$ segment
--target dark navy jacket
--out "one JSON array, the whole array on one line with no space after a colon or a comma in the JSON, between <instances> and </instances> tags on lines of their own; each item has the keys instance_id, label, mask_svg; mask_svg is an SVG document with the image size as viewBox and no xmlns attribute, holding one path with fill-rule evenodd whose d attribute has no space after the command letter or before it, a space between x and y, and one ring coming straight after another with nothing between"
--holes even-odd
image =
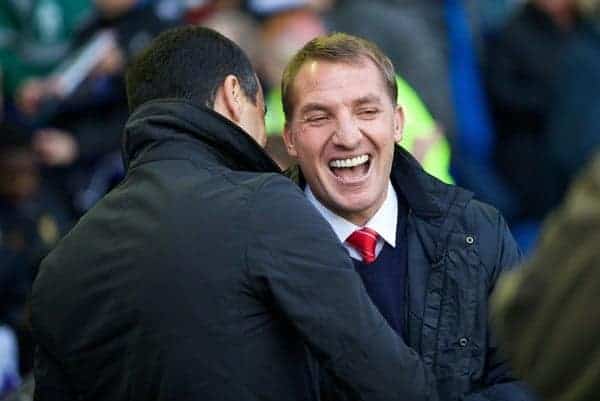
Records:
<instances>
[{"instance_id":1,"label":"dark navy jacket","mask_svg":"<svg viewBox=\"0 0 600 401\"><path fill-rule=\"evenodd\" d=\"M411 155L401 147L396 147L391 178L396 191L407 201L409 207L406 236L408 276L405 291L406 295L407 345L417 352L436 377L439 399L445 401L489 401L493 400L512 401L528 401L532 399L528 390L511 376L507 364L499 354L496 342L488 325L488 298L501 272L517 265L521 258L520 252L503 218L495 208L474 199L472 193L459 187L445 184L425 172ZM297 168L289 172L290 176L303 187L304 180ZM332 390L326 389L326 400Z\"/></svg>"}]
</instances>

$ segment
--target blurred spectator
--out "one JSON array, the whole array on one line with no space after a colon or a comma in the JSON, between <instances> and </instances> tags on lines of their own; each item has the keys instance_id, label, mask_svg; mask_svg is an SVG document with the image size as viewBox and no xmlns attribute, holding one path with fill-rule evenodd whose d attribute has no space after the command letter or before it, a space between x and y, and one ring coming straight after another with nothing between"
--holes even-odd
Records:
<instances>
[{"instance_id":1,"label":"blurred spectator","mask_svg":"<svg viewBox=\"0 0 600 401\"><path fill-rule=\"evenodd\" d=\"M18 369L18 349L16 337L13 332L8 326L0 325L0 398L16 389L20 383L20 377Z\"/></svg>"},{"instance_id":2,"label":"blurred spectator","mask_svg":"<svg viewBox=\"0 0 600 401\"><path fill-rule=\"evenodd\" d=\"M0 130L0 309L0 322L11 327L18 334L21 351L21 368L25 371L31 368L31 347L25 316L25 302L40 261L66 232L70 228L73 218L63 199L41 181L38 167L33 152L29 147L28 136L22 130L2 124Z\"/></svg>"},{"instance_id":3,"label":"blurred spectator","mask_svg":"<svg viewBox=\"0 0 600 401\"><path fill-rule=\"evenodd\" d=\"M493 297L493 313L503 347L510 358L516 372L536 389L544 401L589 401L597 399L600 387L600 316L595 307L600 301L600 270L598 266L600 256L600 158L596 158L571 189L564 203L545 223L539 247L533 257L523 268L510 273L500 279Z\"/></svg>"},{"instance_id":4,"label":"blurred spectator","mask_svg":"<svg viewBox=\"0 0 600 401\"><path fill-rule=\"evenodd\" d=\"M47 102L46 115L43 119L45 124L33 135L33 145L43 165L47 167L54 183L72 197L79 197L80 193L89 183L90 177L99 166L113 167L112 163L104 163L110 153L119 151L122 130L128 115L124 84L123 73L126 63L143 49L162 30L180 23L180 14L162 0L149 1L143 0L94 0L96 7L92 16L77 35L75 49L81 49L98 39L99 34L109 34L109 44L103 48L105 52L89 75L74 91L65 98L52 99ZM73 52L73 63L80 62L86 52ZM75 205L78 212L82 212L81 205ZM122 165L114 174L122 172Z\"/></svg>"},{"instance_id":5,"label":"blurred spectator","mask_svg":"<svg viewBox=\"0 0 600 401\"><path fill-rule=\"evenodd\" d=\"M34 392L35 385L35 381L32 373L31 374L23 378L20 386L17 391L12 392L11 394L1 400L5 401L32 401Z\"/></svg>"},{"instance_id":6,"label":"blurred spectator","mask_svg":"<svg viewBox=\"0 0 600 401\"><path fill-rule=\"evenodd\" d=\"M32 113L43 96L52 90L44 79L63 59L67 53L75 30L84 18L90 7L90 0L34 0L30 1L4 0L0 2L0 62L4 77L4 93L15 100L20 110L26 113Z\"/></svg>"},{"instance_id":7,"label":"blurred spectator","mask_svg":"<svg viewBox=\"0 0 600 401\"><path fill-rule=\"evenodd\" d=\"M481 23L485 36L494 36L500 28L514 11L518 7L527 0L479 0L479 8L481 16Z\"/></svg>"},{"instance_id":8,"label":"blurred spectator","mask_svg":"<svg viewBox=\"0 0 600 401\"><path fill-rule=\"evenodd\" d=\"M600 147L600 123L598 119L600 112L600 49L600 0L576 0L581 20L565 44L556 78L553 83L553 90L549 110L549 121L546 125L546 132L555 171L546 171L557 183L559 190L564 189L580 169Z\"/></svg>"},{"instance_id":9,"label":"blurred spectator","mask_svg":"<svg viewBox=\"0 0 600 401\"><path fill-rule=\"evenodd\" d=\"M480 49L481 33L477 26L477 8L471 0L445 0L443 9L448 51L448 79L450 84L452 104L455 114L455 130L453 138L453 152L452 169L458 184L466 187L474 192L476 197L492 204L501 210L509 220L515 213L515 197L497 172L493 163L492 152L495 140L495 134L489 110L480 69L481 63Z\"/></svg>"},{"instance_id":10,"label":"blurred spectator","mask_svg":"<svg viewBox=\"0 0 600 401\"><path fill-rule=\"evenodd\" d=\"M552 163L546 134L551 114L551 106L560 98L553 95L553 86L558 78L558 68L564 48L577 21L575 0L529 0L503 27L496 42L492 42L488 56L488 81L498 135L496 147L496 158L500 170L518 195L519 210L516 216L520 219L540 219L559 202L562 192L552 171Z\"/></svg>"},{"instance_id":11,"label":"blurred spectator","mask_svg":"<svg viewBox=\"0 0 600 401\"><path fill-rule=\"evenodd\" d=\"M295 8L302 8L308 5L308 0L246 0L245 4L248 11L257 16L262 17L266 17L291 10Z\"/></svg>"},{"instance_id":12,"label":"blurred spectator","mask_svg":"<svg viewBox=\"0 0 600 401\"><path fill-rule=\"evenodd\" d=\"M229 11L242 12L247 15L245 5L248 1L244 0L171 0L174 1L178 1L183 2L183 7L185 10L185 14L184 18L187 23L194 24L201 24L214 14Z\"/></svg>"},{"instance_id":13,"label":"blurred spectator","mask_svg":"<svg viewBox=\"0 0 600 401\"><path fill-rule=\"evenodd\" d=\"M0 65L0 122L4 121L4 116L5 100L3 91L4 83L3 68L1 62Z\"/></svg>"},{"instance_id":14,"label":"blurred spectator","mask_svg":"<svg viewBox=\"0 0 600 401\"><path fill-rule=\"evenodd\" d=\"M362 37L374 42L390 57L397 71L419 94L445 133L452 136L454 129L454 111L451 100L448 76L448 55L443 8L438 0L376 0L372 1L350 0L339 1L327 15L327 19L330 30L345 32Z\"/></svg>"},{"instance_id":15,"label":"blurred spectator","mask_svg":"<svg viewBox=\"0 0 600 401\"><path fill-rule=\"evenodd\" d=\"M315 37L326 33L327 29L321 16L312 9L305 7L301 7L275 13L264 19L261 25L261 40L263 49L260 66L260 72L264 84L268 90L279 90L280 81L285 67L293 55L306 43Z\"/></svg>"},{"instance_id":16,"label":"blurred spectator","mask_svg":"<svg viewBox=\"0 0 600 401\"><path fill-rule=\"evenodd\" d=\"M245 0L245 7L251 14L261 18L269 17L275 14L291 10L292 9L305 8L320 13L330 9L336 2L336 0Z\"/></svg>"},{"instance_id":17,"label":"blurred spectator","mask_svg":"<svg viewBox=\"0 0 600 401\"><path fill-rule=\"evenodd\" d=\"M225 9L221 10L215 10L202 19L196 22L202 25L215 30L232 40L241 47L248 56L255 67L259 64L260 56L260 41L258 29L258 25L254 19L248 14L236 9Z\"/></svg>"}]
</instances>

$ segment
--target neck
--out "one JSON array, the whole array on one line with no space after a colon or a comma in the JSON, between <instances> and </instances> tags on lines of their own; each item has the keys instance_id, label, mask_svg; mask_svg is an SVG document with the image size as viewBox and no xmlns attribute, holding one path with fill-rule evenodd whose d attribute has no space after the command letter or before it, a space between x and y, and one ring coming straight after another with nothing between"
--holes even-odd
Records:
<instances>
[{"instance_id":1,"label":"neck","mask_svg":"<svg viewBox=\"0 0 600 401\"><path fill-rule=\"evenodd\" d=\"M387 197L388 193L388 188L387 186L381 197L372 205L367 208L356 211L352 210L345 210L330 208L331 211L339 216L356 225L362 227L366 225L376 214L380 210L384 203Z\"/></svg>"},{"instance_id":2,"label":"neck","mask_svg":"<svg viewBox=\"0 0 600 401\"><path fill-rule=\"evenodd\" d=\"M380 204L375 207L375 206L364 211L356 212L349 211L331 210L336 214L345 219L358 226L363 227L368 223L381 207L381 204Z\"/></svg>"}]
</instances>

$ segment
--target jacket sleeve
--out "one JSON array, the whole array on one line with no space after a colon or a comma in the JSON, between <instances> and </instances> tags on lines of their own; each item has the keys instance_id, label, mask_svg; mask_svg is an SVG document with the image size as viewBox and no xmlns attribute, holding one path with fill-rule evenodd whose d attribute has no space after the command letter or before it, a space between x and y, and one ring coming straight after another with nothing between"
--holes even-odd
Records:
<instances>
[{"instance_id":1,"label":"jacket sleeve","mask_svg":"<svg viewBox=\"0 0 600 401\"><path fill-rule=\"evenodd\" d=\"M536 399L526 384L515 379L511 372L506 359L499 350L498 342L494 333L489 329L488 334L488 344L486 354L485 374L482 380L482 390L465 396L462 401L490 401L494 400L513 401L532 401ZM494 211L494 215L492 228L495 239L490 238L490 243L496 245L492 252L488 261L483 261L492 265L490 285L487 294L491 294L498 278L502 273L519 265L522 260L522 255L506 223L498 211Z\"/></svg>"},{"instance_id":2,"label":"jacket sleeve","mask_svg":"<svg viewBox=\"0 0 600 401\"><path fill-rule=\"evenodd\" d=\"M253 226L248 240L247 253L247 268L256 291L266 300L272 301L304 340L308 348L324 368L338 380L352 397L366 401L437 400L433 378L414 351L407 347L388 325L370 300L349 257L330 227L306 200L300 190L284 177L277 177L266 183L253 201L250 221Z\"/></svg>"}]
</instances>

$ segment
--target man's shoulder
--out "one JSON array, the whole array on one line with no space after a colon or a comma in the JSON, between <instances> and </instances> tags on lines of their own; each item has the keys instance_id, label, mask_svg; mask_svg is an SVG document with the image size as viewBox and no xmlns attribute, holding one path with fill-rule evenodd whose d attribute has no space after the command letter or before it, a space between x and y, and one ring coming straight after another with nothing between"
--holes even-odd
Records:
<instances>
[{"instance_id":1,"label":"man's shoulder","mask_svg":"<svg viewBox=\"0 0 600 401\"><path fill-rule=\"evenodd\" d=\"M498 262L498 256L506 252L510 254L521 255L506 223L500 211L494 206L480 200L470 191L459 186L445 184L440 182L437 186L437 194L429 194L435 197L445 212L445 219L449 219L448 222L451 232L464 234L466 241L473 241L484 264L490 266L496 266Z\"/></svg>"},{"instance_id":2,"label":"man's shoulder","mask_svg":"<svg viewBox=\"0 0 600 401\"><path fill-rule=\"evenodd\" d=\"M251 188L254 196L254 202L250 202L250 207L256 206L257 202L261 204L261 208L271 208L278 211L300 212L308 207L312 212L314 208L310 204L306 198L301 188L288 177L278 173L261 174L253 184Z\"/></svg>"},{"instance_id":3,"label":"man's shoulder","mask_svg":"<svg viewBox=\"0 0 600 401\"><path fill-rule=\"evenodd\" d=\"M300 190L289 178L280 173L250 172L233 172L226 175L232 184L239 185L243 188L249 191L262 193L269 192L295 192Z\"/></svg>"},{"instance_id":4,"label":"man's shoulder","mask_svg":"<svg viewBox=\"0 0 600 401\"><path fill-rule=\"evenodd\" d=\"M476 231L484 229L493 229L503 222L500 212L493 206L477 199L476 194L466 188L452 184L448 184L425 172L405 150L397 150L395 159L396 167L391 176L392 182L406 199L410 208L429 221L434 220L439 221L438 218L448 219L449 226L460 226L463 231Z\"/></svg>"},{"instance_id":5,"label":"man's shoulder","mask_svg":"<svg viewBox=\"0 0 600 401\"><path fill-rule=\"evenodd\" d=\"M465 216L469 219L472 220L475 227L495 227L503 221L500 211L494 206L478 199L474 197L466 203L464 211Z\"/></svg>"},{"instance_id":6,"label":"man's shoulder","mask_svg":"<svg viewBox=\"0 0 600 401\"><path fill-rule=\"evenodd\" d=\"M281 201L281 198L290 198L302 197L302 190L288 178L280 173L255 172L245 171L237 171L226 169L215 171L216 175L215 179L220 182L221 186L229 191L230 195L237 193L239 199L246 199L250 208L256 202L263 204L275 204Z\"/></svg>"},{"instance_id":7,"label":"man's shoulder","mask_svg":"<svg viewBox=\"0 0 600 401\"><path fill-rule=\"evenodd\" d=\"M453 184L447 184L434 177L427 174L428 184L423 186L428 198L433 200L448 217L453 218L461 222L466 226L465 229L474 230L481 226L489 225L493 226L498 224L501 214L497 208L492 205L478 199L476 194L466 188Z\"/></svg>"},{"instance_id":8,"label":"man's shoulder","mask_svg":"<svg viewBox=\"0 0 600 401\"><path fill-rule=\"evenodd\" d=\"M295 235L301 237L305 233L314 238L331 238L334 245L339 243L331 227L315 207L307 198L301 187L282 174L265 174L261 179L261 185L254 192L254 196L248 201L248 208L251 218L250 222L257 233L261 232L270 235L278 230L295 231ZM262 224L268 222L268 226Z\"/></svg>"}]
</instances>

